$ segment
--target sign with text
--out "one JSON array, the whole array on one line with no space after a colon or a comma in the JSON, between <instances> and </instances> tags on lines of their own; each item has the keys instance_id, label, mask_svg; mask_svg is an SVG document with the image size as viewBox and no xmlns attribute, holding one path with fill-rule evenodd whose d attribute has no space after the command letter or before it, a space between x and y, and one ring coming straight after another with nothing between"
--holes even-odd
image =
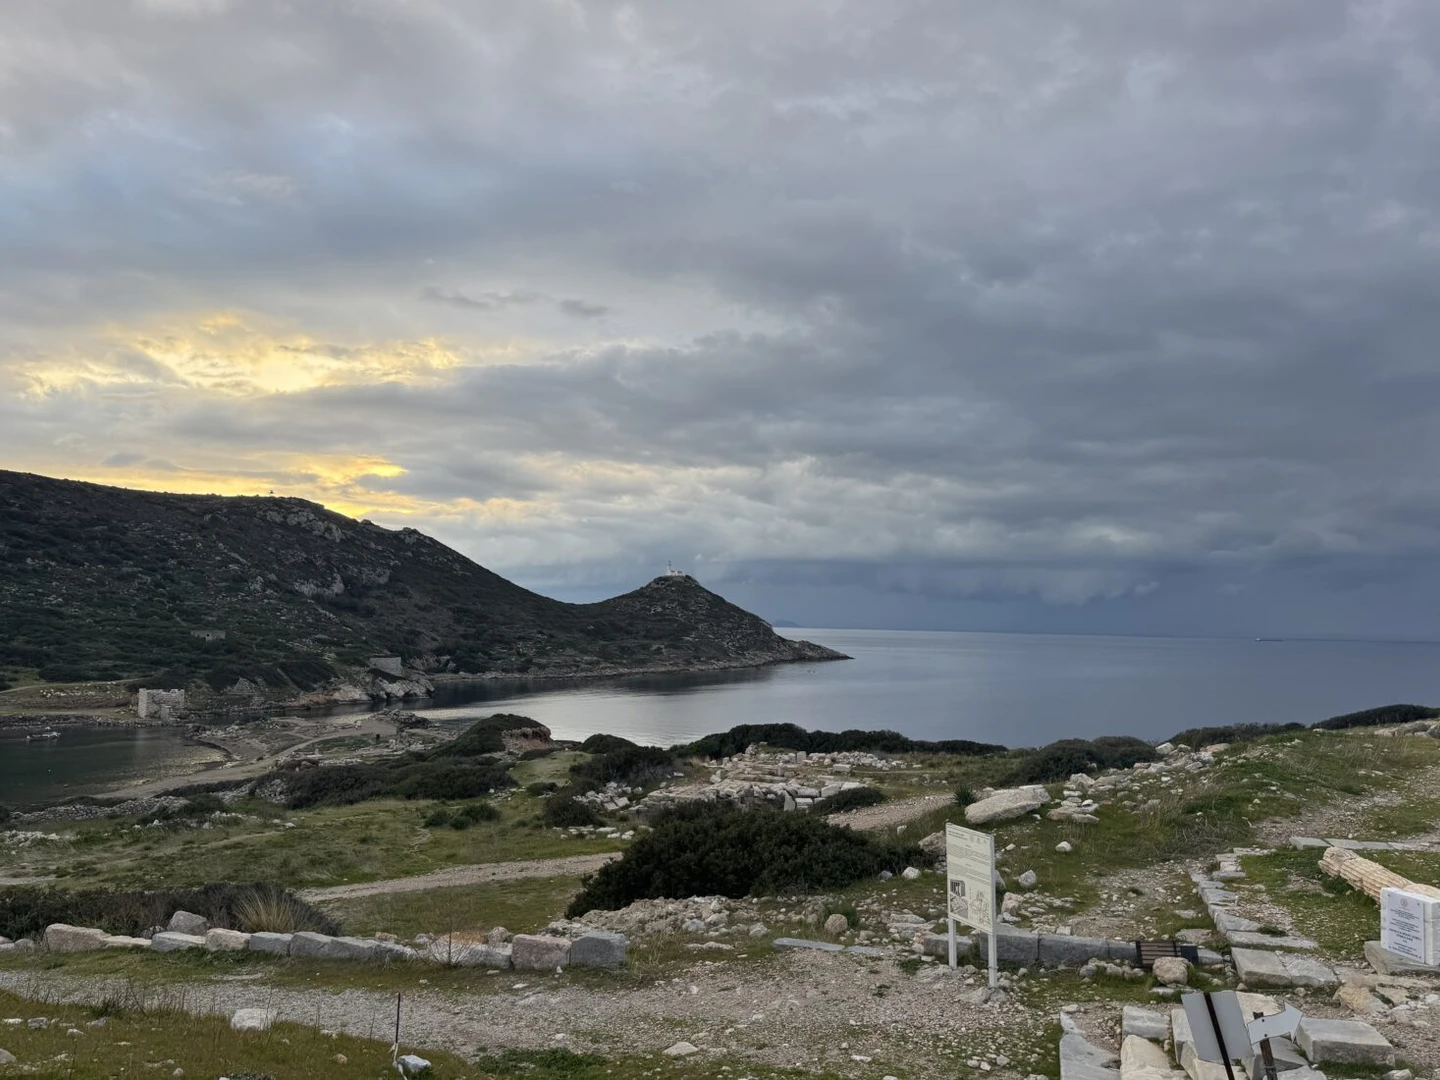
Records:
<instances>
[{"instance_id":1,"label":"sign with text","mask_svg":"<svg viewBox=\"0 0 1440 1080\"><path fill-rule=\"evenodd\" d=\"M994 927L994 839L992 835L948 823L945 830L947 863L947 916L975 929L991 932Z\"/></svg>"},{"instance_id":2,"label":"sign with text","mask_svg":"<svg viewBox=\"0 0 1440 1080\"><path fill-rule=\"evenodd\" d=\"M1381 890L1381 947L1420 964L1434 966L1440 963L1440 957L1436 937L1440 924L1440 900L1387 886Z\"/></svg>"}]
</instances>

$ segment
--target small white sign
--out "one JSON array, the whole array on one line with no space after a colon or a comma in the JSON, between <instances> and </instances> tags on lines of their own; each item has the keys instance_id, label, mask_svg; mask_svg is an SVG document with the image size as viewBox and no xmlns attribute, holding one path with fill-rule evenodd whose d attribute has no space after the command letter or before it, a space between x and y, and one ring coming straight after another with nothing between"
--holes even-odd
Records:
<instances>
[{"instance_id":1,"label":"small white sign","mask_svg":"<svg viewBox=\"0 0 1440 1080\"><path fill-rule=\"evenodd\" d=\"M1195 1055L1203 1061L1220 1062L1249 1059L1252 1052L1252 1040L1235 991L1222 991L1209 994L1193 992L1182 994L1182 1004L1191 1032Z\"/></svg>"},{"instance_id":2,"label":"small white sign","mask_svg":"<svg viewBox=\"0 0 1440 1080\"><path fill-rule=\"evenodd\" d=\"M1440 951L1437 947L1436 935L1440 925L1440 900L1387 886L1381 890L1381 947L1420 964L1434 966L1440 963Z\"/></svg>"},{"instance_id":3,"label":"small white sign","mask_svg":"<svg viewBox=\"0 0 1440 1080\"><path fill-rule=\"evenodd\" d=\"M994 837L990 834L946 823L947 880L947 916L975 929L991 932L994 926Z\"/></svg>"}]
</instances>

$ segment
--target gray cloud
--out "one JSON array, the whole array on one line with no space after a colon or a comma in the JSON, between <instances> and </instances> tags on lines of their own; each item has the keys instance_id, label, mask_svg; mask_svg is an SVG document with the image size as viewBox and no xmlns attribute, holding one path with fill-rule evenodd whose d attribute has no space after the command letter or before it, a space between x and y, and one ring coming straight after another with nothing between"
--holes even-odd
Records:
<instances>
[{"instance_id":1,"label":"gray cloud","mask_svg":"<svg viewBox=\"0 0 1440 1080\"><path fill-rule=\"evenodd\" d=\"M1121 1L1045 15L1015 5L667 3L350 5L60 0L24 8L0 28L9 77L0 113L0 451L22 465L74 471L97 458L85 435L127 466L161 445L174 473L205 469L276 485L316 482L319 460L379 457L406 470L350 485L383 521L391 494L424 506L420 523L499 569L569 596L594 595L676 558L773 615L789 618L1148 632L1429 633L1424 612L1402 598L1440 592L1435 275L1440 269L1439 9L1420 0ZM149 326L192 325L214 310L252 313L294 364L357 365L377 344L444 341L457 363L412 379L390 372L254 396L199 387L135 337ZM35 368L72 373L35 389Z\"/></svg>"}]
</instances>

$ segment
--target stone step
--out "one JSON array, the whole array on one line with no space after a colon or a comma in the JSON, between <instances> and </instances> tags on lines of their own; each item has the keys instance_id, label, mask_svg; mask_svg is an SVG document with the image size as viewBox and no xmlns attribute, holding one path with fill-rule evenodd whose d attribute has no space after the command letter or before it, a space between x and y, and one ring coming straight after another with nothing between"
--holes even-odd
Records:
<instances>
[{"instance_id":1,"label":"stone step","mask_svg":"<svg viewBox=\"0 0 1440 1080\"><path fill-rule=\"evenodd\" d=\"M1238 979L1248 987L1324 987L1338 985L1339 979L1332 969L1315 958L1292 953L1275 952L1249 948L1234 948L1231 955Z\"/></svg>"},{"instance_id":2,"label":"stone step","mask_svg":"<svg viewBox=\"0 0 1440 1080\"><path fill-rule=\"evenodd\" d=\"M1316 1065L1328 1063L1384 1065L1394 1065L1395 1050L1388 1040L1369 1024L1362 1021L1324 1019L1306 1016L1301 1021L1296 1033L1296 1040L1302 1052Z\"/></svg>"}]
</instances>

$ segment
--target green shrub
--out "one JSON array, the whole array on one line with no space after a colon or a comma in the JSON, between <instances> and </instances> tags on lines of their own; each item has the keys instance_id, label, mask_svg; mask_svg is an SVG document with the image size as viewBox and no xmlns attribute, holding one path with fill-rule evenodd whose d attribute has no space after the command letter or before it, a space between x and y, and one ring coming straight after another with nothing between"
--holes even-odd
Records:
<instances>
[{"instance_id":1,"label":"green shrub","mask_svg":"<svg viewBox=\"0 0 1440 1080\"><path fill-rule=\"evenodd\" d=\"M1187 729L1176 734L1169 741L1176 744L1182 744L1193 748L1220 743L1241 743L1254 741L1273 734L1306 730L1305 725L1298 723L1274 724L1244 723L1224 726L1210 726Z\"/></svg>"},{"instance_id":2,"label":"green shrub","mask_svg":"<svg viewBox=\"0 0 1440 1080\"><path fill-rule=\"evenodd\" d=\"M504 767L484 761L443 764L406 757L394 761L369 764L348 764L276 771L260 783L276 778L284 787L286 805L298 809L324 805L349 805L377 798L456 800L473 798L511 786L513 782Z\"/></svg>"},{"instance_id":3,"label":"green shrub","mask_svg":"<svg viewBox=\"0 0 1440 1080\"><path fill-rule=\"evenodd\" d=\"M1098 768L1129 768L1138 762L1158 760L1158 755L1153 746L1143 740L1128 736L1104 736L1091 741L1075 739L1061 740L1027 753L1011 773L1007 782L1014 784L1046 783L1065 780L1073 774L1086 772Z\"/></svg>"},{"instance_id":4,"label":"green shrub","mask_svg":"<svg viewBox=\"0 0 1440 1080\"><path fill-rule=\"evenodd\" d=\"M977 801L977 797L971 788L962 784L955 789L955 805L962 807L968 806Z\"/></svg>"},{"instance_id":5,"label":"green shrub","mask_svg":"<svg viewBox=\"0 0 1440 1080\"><path fill-rule=\"evenodd\" d=\"M154 926L166 924L176 910L185 910L206 918L213 927L251 930L243 914L256 904L285 905L306 924L298 928L330 934L340 933L340 926L334 919L285 890L266 883L245 884L217 883L190 889L135 891L101 889L72 891L34 887L0 887L0 935L12 938L38 935L52 922L100 928L112 934L139 935Z\"/></svg>"},{"instance_id":6,"label":"green shrub","mask_svg":"<svg viewBox=\"0 0 1440 1080\"><path fill-rule=\"evenodd\" d=\"M596 811L567 793L557 793L546 800L542 815L542 819L547 826L567 828L571 827L598 826L604 822Z\"/></svg>"},{"instance_id":7,"label":"green shrub","mask_svg":"<svg viewBox=\"0 0 1440 1080\"><path fill-rule=\"evenodd\" d=\"M877 787L864 786L841 791L835 795L824 799L818 808L825 814L833 814L880 804L886 801L885 795Z\"/></svg>"},{"instance_id":8,"label":"green shrub","mask_svg":"<svg viewBox=\"0 0 1440 1080\"><path fill-rule=\"evenodd\" d=\"M619 750L634 748L637 744L625 738L602 733L598 733L589 737L580 745L580 749L587 753L596 754L607 753Z\"/></svg>"},{"instance_id":9,"label":"green shrub","mask_svg":"<svg viewBox=\"0 0 1440 1080\"><path fill-rule=\"evenodd\" d=\"M680 764L672 753L654 747L632 746L599 754L572 766L570 772L572 783L582 791L594 790L612 782L627 786L634 786L671 775Z\"/></svg>"},{"instance_id":10,"label":"green shrub","mask_svg":"<svg viewBox=\"0 0 1440 1080\"><path fill-rule=\"evenodd\" d=\"M546 795L551 794L559 790L559 785L554 782L546 782L538 781L526 785L524 790L529 794L536 797L542 797Z\"/></svg>"},{"instance_id":11,"label":"green shrub","mask_svg":"<svg viewBox=\"0 0 1440 1080\"><path fill-rule=\"evenodd\" d=\"M425 818L424 825L429 828L448 827L458 831L463 831L478 823L498 820L501 816L500 811L488 801L478 800L455 808L439 807Z\"/></svg>"},{"instance_id":12,"label":"green shrub","mask_svg":"<svg viewBox=\"0 0 1440 1080\"><path fill-rule=\"evenodd\" d=\"M463 757L475 757L503 752L505 748L502 736L504 732L524 728L538 727L537 721L514 714L496 714L475 722L468 729L453 740L430 751L426 756L432 759Z\"/></svg>"},{"instance_id":13,"label":"green shrub","mask_svg":"<svg viewBox=\"0 0 1440 1080\"><path fill-rule=\"evenodd\" d=\"M1429 720L1440 717L1440 709L1412 704L1395 704L1332 717L1318 722L1313 727L1326 730L1338 730L1359 727L1410 723L1419 720Z\"/></svg>"},{"instance_id":14,"label":"green shrub","mask_svg":"<svg viewBox=\"0 0 1440 1080\"><path fill-rule=\"evenodd\" d=\"M657 818L652 831L637 838L619 860L607 864L590 879L565 914L574 919L595 908L617 909L644 898L678 898L700 895L746 896L839 887L887 870L895 873L923 857L918 848L873 839L859 832L834 826L817 816L766 810L744 811L711 803L680 807Z\"/></svg>"},{"instance_id":15,"label":"green shrub","mask_svg":"<svg viewBox=\"0 0 1440 1080\"><path fill-rule=\"evenodd\" d=\"M915 752L984 755L1004 752L1006 747L967 740L915 740L889 730L871 731L851 729L840 732L808 731L789 723L783 724L745 724L734 727L727 732L708 735L692 743L675 747L675 751L684 755L717 758L741 753L752 744L763 743L776 748L825 753L860 751L876 753L898 753Z\"/></svg>"},{"instance_id":16,"label":"green shrub","mask_svg":"<svg viewBox=\"0 0 1440 1080\"><path fill-rule=\"evenodd\" d=\"M522 752L519 757L519 761L526 761L542 759L552 755L558 751L558 747L551 746L531 749Z\"/></svg>"}]
</instances>

